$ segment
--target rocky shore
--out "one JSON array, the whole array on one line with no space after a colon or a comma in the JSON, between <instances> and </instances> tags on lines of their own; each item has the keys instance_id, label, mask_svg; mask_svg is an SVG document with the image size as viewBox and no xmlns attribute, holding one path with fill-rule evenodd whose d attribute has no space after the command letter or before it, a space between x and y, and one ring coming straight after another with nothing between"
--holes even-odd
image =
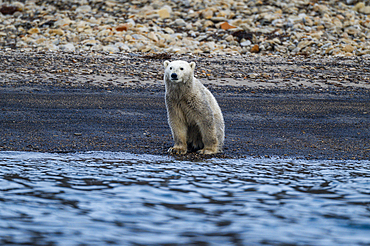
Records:
<instances>
[{"instance_id":1,"label":"rocky shore","mask_svg":"<svg viewBox=\"0 0 370 246\"><path fill-rule=\"evenodd\" d=\"M85 53L76 54L48 52L26 52L12 51L0 51L0 56L3 60L0 64L0 86L24 87L41 86L48 86L69 88L90 87L109 89L120 88L155 88L160 91L164 91L163 76L163 63L165 59L173 60L180 59L196 62L195 76L200 79L202 83L209 87L225 89L229 88L234 91L251 91L259 89L265 89L293 91L297 90L340 91L366 90L370 89L370 59L355 56L351 57L327 57L313 58L301 56L286 58L278 56L230 55L193 55L155 54L151 55L138 53L113 54Z\"/></svg>"},{"instance_id":2,"label":"rocky shore","mask_svg":"<svg viewBox=\"0 0 370 246\"><path fill-rule=\"evenodd\" d=\"M0 88L0 152L9 150L50 152L103 151L120 151L141 154L167 155L167 150L173 143L170 130L167 123L164 101L163 68L163 59L183 59L197 62L196 75L216 96L224 115L226 128L225 151L216 157L235 158L246 156L273 156L315 159L370 159L369 127L370 97L369 59L354 57L329 57L317 59L303 57L285 58L269 56L248 56L186 55L148 56L144 54L70 54L66 53L9 51L0 53L2 58ZM195 155L186 155L187 159L205 158Z\"/></svg>"},{"instance_id":3,"label":"rocky shore","mask_svg":"<svg viewBox=\"0 0 370 246\"><path fill-rule=\"evenodd\" d=\"M163 1L149 1L145 0L125 1L78 0L62 1L54 0L44 1L35 0L21 2L1 3L0 8L0 50L16 49L26 51L85 52L116 53L139 52L151 54L161 53L184 54L255 54L289 56L302 55L311 57L316 56L370 56L370 3L366 1L341 0L319 1L310 1L306 0L294 1L283 0L275 1L250 0L242 1L231 0Z\"/></svg>"}]
</instances>

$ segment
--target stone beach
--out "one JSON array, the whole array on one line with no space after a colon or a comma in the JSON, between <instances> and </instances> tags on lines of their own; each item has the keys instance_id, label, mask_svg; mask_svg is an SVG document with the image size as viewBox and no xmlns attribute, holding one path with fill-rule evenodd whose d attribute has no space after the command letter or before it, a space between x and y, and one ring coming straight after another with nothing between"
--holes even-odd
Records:
<instances>
[{"instance_id":1,"label":"stone beach","mask_svg":"<svg viewBox=\"0 0 370 246\"><path fill-rule=\"evenodd\" d=\"M311 56L370 56L370 2L349 0L313 1L304 0L296 1L268 1L256 0L250 1L222 0L148 1L144 0L128 1L40 1L35 0L18 2L4 3L0 5L0 49L17 49L25 51L84 52L118 53L123 52L194 54L255 54L287 56L298 55Z\"/></svg>"},{"instance_id":2,"label":"stone beach","mask_svg":"<svg viewBox=\"0 0 370 246\"><path fill-rule=\"evenodd\" d=\"M37 52L23 52L19 50L0 51L1 60L0 67L0 86L15 87L47 86L72 88L91 87L108 89L121 88L131 88L154 89L158 91L164 91L163 74L163 63L164 59L173 60L179 59L196 62L195 76L208 87L222 90L251 91L258 89L267 89L272 90L277 89L286 91L315 90L320 92L370 90L370 59L356 56L346 57L337 56L319 57L314 58L303 56L297 56L286 58L278 56L244 55L220 55L200 54L196 55L129 53L108 54L96 53L89 53Z\"/></svg>"},{"instance_id":3,"label":"stone beach","mask_svg":"<svg viewBox=\"0 0 370 246\"><path fill-rule=\"evenodd\" d=\"M357 56L312 58L301 56L286 58L275 56L229 55L185 55L105 54L95 53L84 54L45 52L0 51L3 60L0 64L0 128L2 132L0 139L0 151L12 150L50 152L101 151L115 151L142 154L167 155L167 150L174 143L168 126L164 101L163 59L183 59L197 62L196 76L212 91L219 103L224 115L226 128L224 153L215 157L238 158L248 156L274 156L313 159L370 159L369 127L370 123L370 80L369 76L370 60ZM183 157L190 160L202 158L197 155L190 154Z\"/></svg>"}]
</instances>

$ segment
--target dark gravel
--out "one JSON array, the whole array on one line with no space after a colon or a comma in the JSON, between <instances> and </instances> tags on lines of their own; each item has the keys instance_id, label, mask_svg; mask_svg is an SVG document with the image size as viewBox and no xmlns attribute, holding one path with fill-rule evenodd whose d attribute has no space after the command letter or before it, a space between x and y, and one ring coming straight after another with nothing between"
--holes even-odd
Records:
<instances>
[{"instance_id":1,"label":"dark gravel","mask_svg":"<svg viewBox=\"0 0 370 246\"><path fill-rule=\"evenodd\" d=\"M214 93L223 111L226 125L225 152L216 156L235 158L243 156L272 156L320 159L369 159L370 145L370 95L368 91L370 85L369 60L354 58L341 58L309 59L302 57L294 57L290 59L274 57L227 57L197 56L176 57L167 55L151 56L138 54L102 55L85 54L25 53L15 52L0 52L0 76L0 150L17 150L50 152L101 151L121 151L167 155L167 149L172 146L172 138L167 122L164 101L163 70L162 65L165 58L193 60L197 63L197 75ZM222 84L224 79L233 83L237 81L245 84L237 87ZM185 158L199 158L193 154Z\"/></svg>"},{"instance_id":2,"label":"dark gravel","mask_svg":"<svg viewBox=\"0 0 370 246\"><path fill-rule=\"evenodd\" d=\"M0 96L0 150L11 150L53 152L100 151L125 151L139 154L143 153L167 155L167 150L172 144L171 134L167 123L163 91L143 89L125 89L101 90L94 88L66 89L43 87L28 89L3 87ZM370 149L369 133L370 117L370 95L366 92L349 92L340 94L333 92L294 92L263 90L251 92L242 92L229 90L213 89L223 111L225 119L226 129L225 152L218 157L236 158L243 156L284 156L313 159L369 159ZM198 158L195 154L187 158Z\"/></svg>"}]
</instances>

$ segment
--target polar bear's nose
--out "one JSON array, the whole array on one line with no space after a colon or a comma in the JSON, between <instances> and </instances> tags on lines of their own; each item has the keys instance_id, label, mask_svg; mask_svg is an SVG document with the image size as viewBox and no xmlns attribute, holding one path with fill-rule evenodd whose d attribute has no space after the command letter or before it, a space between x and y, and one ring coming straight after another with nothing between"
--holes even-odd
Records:
<instances>
[{"instance_id":1,"label":"polar bear's nose","mask_svg":"<svg viewBox=\"0 0 370 246\"><path fill-rule=\"evenodd\" d=\"M177 77L178 77L176 73L172 73L171 76L172 79L177 79Z\"/></svg>"}]
</instances>

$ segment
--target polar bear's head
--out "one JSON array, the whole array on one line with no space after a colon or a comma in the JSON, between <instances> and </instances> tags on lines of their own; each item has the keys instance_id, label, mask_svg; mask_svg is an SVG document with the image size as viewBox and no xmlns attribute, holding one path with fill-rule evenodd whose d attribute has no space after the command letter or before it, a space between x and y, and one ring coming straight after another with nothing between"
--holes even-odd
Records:
<instances>
[{"instance_id":1,"label":"polar bear's head","mask_svg":"<svg viewBox=\"0 0 370 246\"><path fill-rule=\"evenodd\" d=\"M165 72L164 78L166 82L181 83L186 83L190 81L192 81L194 75L195 63L193 62L189 63L185 61L177 60L179 61L171 61L173 62L166 61L164 62Z\"/></svg>"}]
</instances>

